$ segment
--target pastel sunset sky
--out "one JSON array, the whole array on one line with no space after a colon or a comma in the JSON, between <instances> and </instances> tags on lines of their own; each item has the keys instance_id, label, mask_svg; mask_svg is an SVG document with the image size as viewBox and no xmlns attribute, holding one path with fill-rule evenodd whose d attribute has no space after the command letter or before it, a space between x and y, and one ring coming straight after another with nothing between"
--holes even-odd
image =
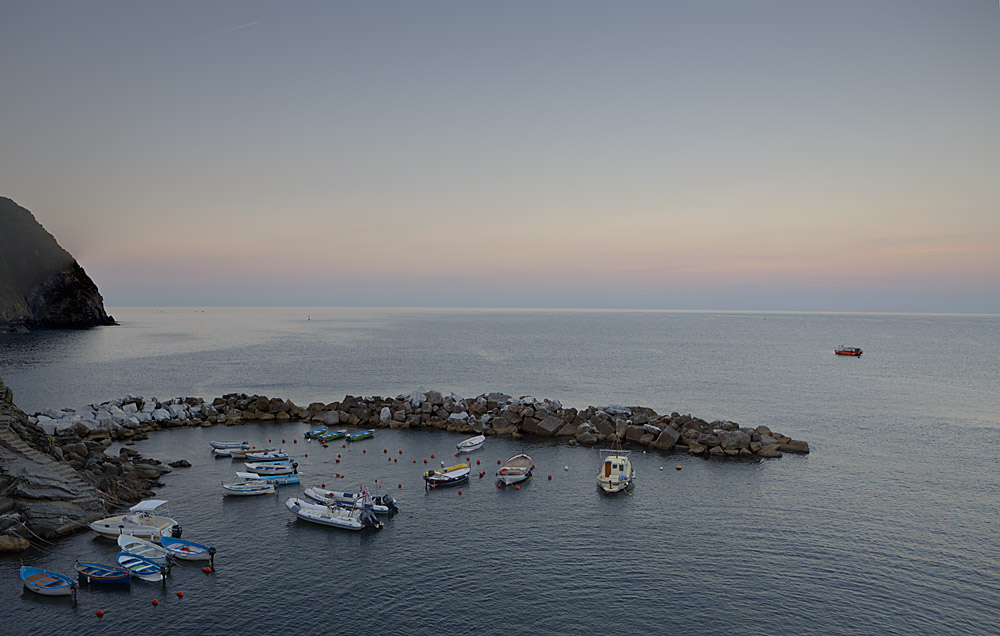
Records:
<instances>
[{"instance_id":1,"label":"pastel sunset sky","mask_svg":"<svg viewBox=\"0 0 1000 636\"><path fill-rule=\"evenodd\" d=\"M714 309L1000 313L1000 7L997 0L730 1L276 2L97 2L7 1L0 6L0 191L30 210L96 280L108 305L326 305Z\"/></svg>"}]
</instances>

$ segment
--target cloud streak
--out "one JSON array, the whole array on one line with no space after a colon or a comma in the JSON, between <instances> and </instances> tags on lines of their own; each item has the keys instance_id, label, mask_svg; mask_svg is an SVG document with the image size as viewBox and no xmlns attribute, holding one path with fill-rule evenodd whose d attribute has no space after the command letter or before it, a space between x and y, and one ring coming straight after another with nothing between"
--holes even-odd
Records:
<instances>
[{"instance_id":1,"label":"cloud streak","mask_svg":"<svg viewBox=\"0 0 1000 636\"><path fill-rule=\"evenodd\" d=\"M253 26L262 22L261 20L256 20L256 21L242 25L237 26L233 27L214 33L204 36L200 39L206 39L219 36L225 34Z\"/></svg>"}]
</instances>

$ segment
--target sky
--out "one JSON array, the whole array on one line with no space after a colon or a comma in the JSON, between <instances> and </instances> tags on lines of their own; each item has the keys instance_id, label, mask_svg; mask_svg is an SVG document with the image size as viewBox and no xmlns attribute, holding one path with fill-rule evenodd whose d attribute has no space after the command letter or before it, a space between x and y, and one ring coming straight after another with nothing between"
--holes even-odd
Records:
<instances>
[{"instance_id":1,"label":"sky","mask_svg":"<svg viewBox=\"0 0 1000 636\"><path fill-rule=\"evenodd\" d=\"M225 305L507 307L1000 313L1000 4L995 0L696 1L292 2L81 2L0 0L0 194L29 209L96 281L108 305Z\"/></svg>"}]
</instances>

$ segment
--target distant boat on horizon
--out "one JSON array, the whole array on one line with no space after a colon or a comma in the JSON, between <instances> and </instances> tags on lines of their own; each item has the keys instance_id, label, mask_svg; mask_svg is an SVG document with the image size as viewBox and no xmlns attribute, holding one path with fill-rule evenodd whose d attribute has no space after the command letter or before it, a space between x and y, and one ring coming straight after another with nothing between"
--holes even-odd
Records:
<instances>
[{"instance_id":1,"label":"distant boat on horizon","mask_svg":"<svg viewBox=\"0 0 1000 636\"><path fill-rule=\"evenodd\" d=\"M845 356L860 357L863 352L861 348L853 347L848 347L841 345L835 349L835 355Z\"/></svg>"}]
</instances>

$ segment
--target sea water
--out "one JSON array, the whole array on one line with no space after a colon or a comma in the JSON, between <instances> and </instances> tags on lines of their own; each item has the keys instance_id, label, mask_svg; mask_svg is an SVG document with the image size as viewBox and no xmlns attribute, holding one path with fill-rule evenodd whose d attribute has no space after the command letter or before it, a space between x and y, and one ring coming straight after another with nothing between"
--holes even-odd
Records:
<instances>
[{"instance_id":1,"label":"sea water","mask_svg":"<svg viewBox=\"0 0 1000 636\"><path fill-rule=\"evenodd\" d=\"M165 587L139 582L119 591L82 586L77 605L24 591L17 577L19 561L72 574L74 559L113 562L116 548L87 531L0 560L0 634L135 632L145 624L175 634L216 633L586 634L610 631L650 634L995 634L1000 623L1000 479L1000 317L931 315L320 308L112 308L120 327L0 335L0 372L22 410L74 407L135 394L165 398L244 392L291 399L295 404L434 389L470 397L492 391L560 400L565 407L634 405L769 428L810 444L811 454L756 462L718 461L632 449L638 482L631 496L607 497L596 489L598 449L490 438L483 449L470 453L473 479L460 487L425 492L420 474L435 463L452 462L460 434L380 429L371 440L323 446L303 441L304 423L182 429L154 433L133 448L164 461L185 458L194 465L167 474L159 491L189 538L218 548L214 574L185 563L176 565ZM400 500L400 511L375 533L353 533L299 522L284 507L285 499L321 482L334 489L379 488ZM297 456L304 483L265 497L223 498L220 486L241 464L212 457L208 441L224 438L282 447ZM533 457L537 471L520 489L495 487L496 462L523 450ZM834 356L840 344L864 348L861 359Z\"/></svg>"}]
</instances>

